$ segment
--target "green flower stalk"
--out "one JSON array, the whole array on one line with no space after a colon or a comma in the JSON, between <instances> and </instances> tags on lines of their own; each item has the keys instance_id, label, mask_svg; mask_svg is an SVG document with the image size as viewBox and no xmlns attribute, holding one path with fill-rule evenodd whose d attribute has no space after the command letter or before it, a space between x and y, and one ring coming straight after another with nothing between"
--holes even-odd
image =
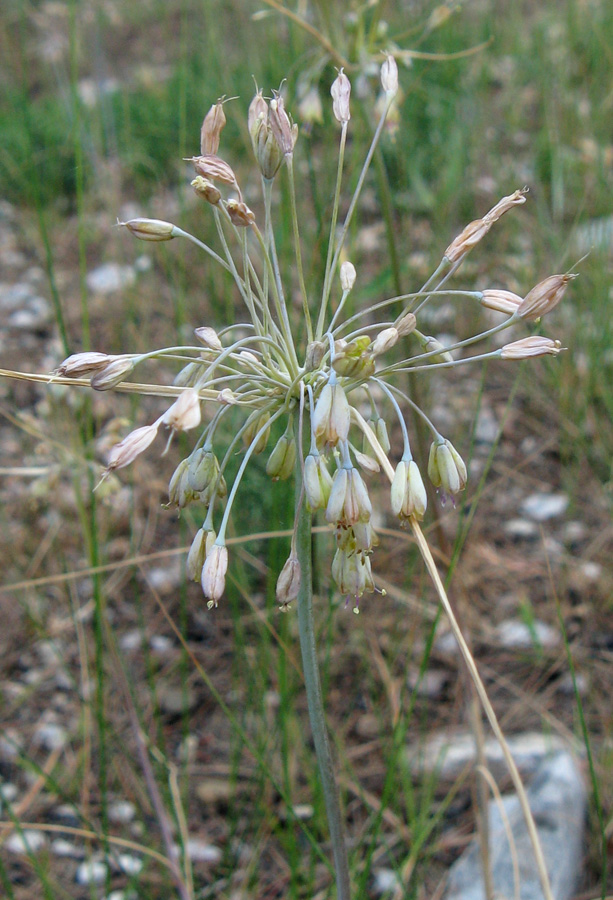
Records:
<instances>
[{"instance_id":1,"label":"green flower stalk","mask_svg":"<svg viewBox=\"0 0 613 900\"><path fill-rule=\"evenodd\" d=\"M136 239L161 242L182 237L196 244L232 278L247 311L240 338L233 339L234 325L216 331L211 322L195 330L200 344L111 357L99 352L75 353L58 366L55 379L83 384L87 377L95 390L131 389L173 397L172 405L153 423L135 429L110 451L106 474L128 465L149 448L160 429L174 434L201 429L194 449L170 477L169 500L174 507L200 504L203 519L187 557L188 576L201 584L209 608L222 603L230 558L225 540L227 524L252 455L267 451L273 426L282 422L284 432L269 454L266 470L272 481L296 476L295 526L290 556L278 576L277 599L284 610L297 599L309 710L327 805L340 900L349 900L350 888L343 819L325 721L316 662L310 565L312 515L321 510L334 538L331 579L357 612L363 594L376 592L375 536L369 490L358 469L383 470L390 483L391 511L401 524L416 528L427 512L426 475L443 498L464 490L469 475L461 455L395 380L401 372L421 373L463 366L480 359L518 359L560 352L560 343L539 335L515 339L501 348L474 354L471 347L506 329L538 318L555 307L573 275L550 276L522 297L505 290L449 290L446 285L468 255L506 213L526 203L526 189L516 190L467 227L447 246L433 275L413 293L375 303L345 317L346 302L359 277L354 264L341 258L366 175L398 88L398 71L392 55L381 66L383 108L346 214L339 222L345 144L350 123L351 81L341 68L331 90L333 113L341 132L328 248L324 270L307 287L303 272L294 160L299 133L279 92L268 102L259 89L248 110L248 128L261 180L263 219L246 206L235 172L220 152L225 117L221 100L212 106L202 125L200 154L191 157L197 176L191 184L216 226L219 245L213 248L169 222L140 218L121 223ZM505 322L447 347L418 330L423 309L442 295L461 303L474 302L506 314ZM277 253L271 200L276 178L288 177L292 218L294 262L286 271ZM127 377L152 357L180 363L174 386L134 385ZM429 461L413 458L405 415L407 407L416 411L433 434ZM389 435L398 422L404 445L401 457L392 465ZM231 487L226 485L228 461L242 448L242 463ZM295 289L301 294L301 315L296 316L287 299ZM221 424L232 423L233 437L228 446L221 446ZM201 405L204 399L217 405L214 414L203 421ZM393 305L399 311L392 322L377 318ZM373 410L368 422L359 410L366 402ZM394 362L385 360L394 347Z\"/></svg>"}]
</instances>

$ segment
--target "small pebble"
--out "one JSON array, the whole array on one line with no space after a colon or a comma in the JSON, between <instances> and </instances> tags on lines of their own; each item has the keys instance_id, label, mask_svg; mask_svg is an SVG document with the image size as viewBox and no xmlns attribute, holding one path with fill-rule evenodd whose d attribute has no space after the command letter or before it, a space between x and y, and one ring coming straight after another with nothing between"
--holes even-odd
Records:
<instances>
[{"instance_id":1,"label":"small pebble","mask_svg":"<svg viewBox=\"0 0 613 900\"><path fill-rule=\"evenodd\" d=\"M108 810L108 817L111 822L118 824L126 824L132 821L135 817L136 811L134 804L129 801L124 800L120 800L110 804Z\"/></svg>"},{"instance_id":2,"label":"small pebble","mask_svg":"<svg viewBox=\"0 0 613 900\"><path fill-rule=\"evenodd\" d=\"M51 850L54 855L67 858L82 859L84 856L84 850L80 847L63 838L56 838L51 843Z\"/></svg>"},{"instance_id":3,"label":"small pebble","mask_svg":"<svg viewBox=\"0 0 613 900\"><path fill-rule=\"evenodd\" d=\"M142 638L139 630L131 630L124 633L119 640L119 645L123 650L130 651L139 649L142 644Z\"/></svg>"},{"instance_id":4,"label":"small pebble","mask_svg":"<svg viewBox=\"0 0 613 900\"><path fill-rule=\"evenodd\" d=\"M529 625L517 619L507 619L500 623L496 629L497 640L506 648L519 649L528 649L540 646L544 649L551 649L558 646L560 640L559 633L549 625L541 621L535 621Z\"/></svg>"},{"instance_id":5,"label":"small pebble","mask_svg":"<svg viewBox=\"0 0 613 900\"><path fill-rule=\"evenodd\" d=\"M50 751L62 749L66 744L68 740L68 735L65 729L61 725L51 722L48 722L39 724L34 733L34 743L38 746Z\"/></svg>"},{"instance_id":6,"label":"small pebble","mask_svg":"<svg viewBox=\"0 0 613 900\"><path fill-rule=\"evenodd\" d=\"M569 504L569 499L567 495L562 493L549 494L547 493L535 493L524 500L521 505L521 511L532 520L536 522L543 522L553 518L557 518L564 514Z\"/></svg>"},{"instance_id":7,"label":"small pebble","mask_svg":"<svg viewBox=\"0 0 613 900\"><path fill-rule=\"evenodd\" d=\"M165 635L153 635L150 640L150 646L152 650L158 653L168 653L174 646L172 639Z\"/></svg>"},{"instance_id":8,"label":"small pebble","mask_svg":"<svg viewBox=\"0 0 613 900\"><path fill-rule=\"evenodd\" d=\"M134 283L136 279L136 273L133 267L111 262L104 264L89 272L86 278L87 287L91 292L103 295L111 294Z\"/></svg>"},{"instance_id":9,"label":"small pebble","mask_svg":"<svg viewBox=\"0 0 613 900\"><path fill-rule=\"evenodd\" d=\"M416 691L417 695L431 699L436 699L441 696L446 682L448 679L448 674L445 670L437 669L428 669L419 680L419 671L414 671L409 673L407 681L409 688Z\"/></svg>"},{"instance_id":10,"label":"small pebble","mask_svg":"<svg viewBox=\"0 0 613 900\"><path fill-rule=\"evenodd\" d=\"M41 832L30 829L25 829L21 833L15 832L9 836L4 845L6 849L10 852L22 855L26 855L30 853L35 853L41 850L46 844L46 836Z\"/></svg>"},{"instance_id":11,"label":"small pebble","mask_svg":"<svg viewBox=\"0 0 613 900\"><path fill-rule=\"evenodd\" d=\"M90 859L80 864L77 869L75 877L76 882L81 885L96 884L101 884L106 880L108 872L108 868L106 864L99 860Z\"/></svg>"},{"instance_id":12,"label":"small pebble","mask_svg":"<svg viewBox=\"0 0 613 900\"><path fill-rule=\"evenodd\" d=\"M394 870L386 868L381 868L373 872L374 879L373 888L373 892L378 896L384 895L392 892L396 892L400 890L404 893L399 876Z\"/></svg>"},{"instance_id":13,"label":"small pebble","mask_svg":"<svg viewBox=\"0 0 613 900\"><path fill-rule=\"evenodd\" d=\"M10 804L15 800L18 794L18 790L17 786L10 782L0 783L0 809L3 803Z\"/></svg>"},{"instance_id":14,"label":"small pebble","mask_svg":"<svg viewBox=\"0 0 613 900\"><path fill-rule=\"evenodd\" d=\"M121 871L128 875L136 875L143 869L143 861L138 857L127 854L119 854L118 861L119 867Z\"/></svg>"},{"instance_id":15,"label":"small pebble","mask_svg":"<svg viewBox=\"0 0 613 900\"><path fill-rule=\"evenodd\" d=\"M187 852L192 862L218 863L222 857L222 853L219 848L200 839L193 838L188 840L187 845ZM178 857L181 853L181 848L175 844L174 849L175 856Z\"/></svg>"},{"instance_id":16,"label":"small pebble","mask_svg":"<svg viewBox=\"0 0 613 900\"><path fill-rule=\"evenodd\" d=\"M533 522L523 519L515 518L507 521L504 526L504 530L511 538L518 539L532 539L539 535L539 531L537 525Z\"/></svg>"}]
</instances>

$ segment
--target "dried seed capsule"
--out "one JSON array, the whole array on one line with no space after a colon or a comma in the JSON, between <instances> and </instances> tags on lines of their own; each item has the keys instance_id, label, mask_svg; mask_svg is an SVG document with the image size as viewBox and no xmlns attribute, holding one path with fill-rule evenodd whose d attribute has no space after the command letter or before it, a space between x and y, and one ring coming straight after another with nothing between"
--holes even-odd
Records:
<instances>
[{"instance_id":1,"label":"dried seed capsule","mask_svg":"<svg viewBox=\"0 0 613 900\"><path fill-rule=\"evenodd\" d=\"M69 378L77 378L92 374L105 368L110 362L116 358L107 354L96 352L86 351L69 356L58 366L56 373L61 376Z\"/></svg>"},{"instance_id":2,"label":"dried seed capsule","mask_svg":"<svg viewBox=\"0 0 613 900\"><path fill-rule=\"evenodd\" d=\"M399 337L404 337L411 333L415 330L417 321L415 315L409 312L402 316L397 322L395 326L398 333Z\"/></svg>"},{"instance_id":3,"label":"dried seed capsule","mask_svg":"<svg viewBox=\"0 0 613 900\"><path fill-rule=\"evenodd\" d=\"M573 274L552 275L531 289L517 310L517 314L530 322L538 319L549 312L557 306L566 290L568 283L577 276Z\"/></svg>"},{"instance_id":4,"label":"dried seed capsule","mask_svg":"<svg viewBox=\"0 0 613 900\"><path fill-rule=\"evenodd\" d=\"M298 130L296 125L292 123L285 109L283 98L278 94L270 103L268 116L268 120L274 136L283 154L287 156L292 154L298 135Z\"/></svg>"},{"instance_id":5,"label":"dried seed capsule","mask_svg":"<svg viewBox=\"0 0 613 900\"><path fill-rule=\"evenodd\" d=\"M221 193L217 187L210 181L205 178L201 175L199 175L191 181L191 185L197 195L215 207L220 202L221 198Z\"/></svg>"},{"instance_id":6,"label":"dried seed capsule","mask_svg":"<svg viewBox=\"0 0 613 900\"><path fill-rule=\"evenodd\" d=\"M198 340L199 340L208 348L217 351L222 351L222 344L216 332L212 327L206 326L202 326L194 329L194 333Z\"/></svg>"},{"instance_id":7,"label":"dried seed capsule","mask_svg":"<svg viewBox=\"0 0 613 900\"><path fill-rule=\"evenodd\" d=\"M218 100L210 109L204 118L201 129L201 155L212 155L217 154L219 148L220 134L226 123L226 118L224 113L222 100Z\"/></svg>"},{"instance_id":8,"label":"dried seed capsule","mask_svg":"<svg viewBox=\"0 0 613 900\"><path fill-rule=\"evenodd\" d=\"M244 202L231 199L226 203L226 208L231 221L237 227L247 227L251 225L255 222L255 215L249 207Z\"/></svg>"},{"instance_id":9,"label":"dried seed capsule","mask_svg":"<svg viewBox=\"0 0 613 900\"><path fill-rule=\"evenodd\" d=\"M479 298L480 304L486 308L501 312L510 315L515 314L523 301L521 297L512 292L503 290L490 289L482 292Z\"/></svg>"},{"instance_id":10,"label":"dried seed capsule","mask_svg":"<svg viewBox=\"0 0 613 900\"><path fill-rule=\"evenodd\" d=\"M276 586L276 599L279 604L286 606L298 596L301 582L301 567L296 554L292 553L287 560L278 578Z\"/></svg>"},{"instance_id":11,"label":"dried seed capsule","mask_svg":"<svg viewBox=\"0 0 613 900\"><path fill-rule=\"evenodd\" d=\"M91 379L90 382L92 388L99 391L108 390L113 388L125 380L126 376L131 372L134 367L134 358L116 357L106 366L95 373Z\"/></svg>"},{"instance_id":12,"label":"dried seed capsule","mask_svg":"<svg viewBox=\"0 0 613 900\"><path fill-rule=\"evenodd\" d=\"M186 431L195 428L200 424L201 418L201 413L199 391L195 388L188 388L181 393L178 398L168 409L163 416L162 420L164 424L175 431Z\"/></svg>"}]
</instances>

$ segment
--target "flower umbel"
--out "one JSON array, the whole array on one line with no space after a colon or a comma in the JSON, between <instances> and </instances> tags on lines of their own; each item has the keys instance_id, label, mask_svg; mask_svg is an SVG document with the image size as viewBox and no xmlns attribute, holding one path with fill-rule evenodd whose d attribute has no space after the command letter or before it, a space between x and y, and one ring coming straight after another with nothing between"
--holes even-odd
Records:
<instances>
[{"instance_id":1,"label":"flower umbel","mask_svg":"<svg viewBox=\"0 0 613 900\"><path fill-rule=\"evenodd\" d=\"M298 131L279 91L269 101L258 90L248 110L248 129L261 179L263 204L254 212L246 205L234 170L226 159L220 136L226 120L222 99L213 104L202 123L200 153L191 157L197 174L191 185L204 201L203 213L214 217L220 244L214 249L171 223L139 217L121 224L140 240L161 241L182 237L196 244L233 279L246 311L247 323L236 340L231 338L234 326L217 330L208 322L194 331L199 344L138 355L111 356L95 352L76 354L63 361L56 374L65 378L90 378L92 387L104 391L121 385L135 368L152 357L184 360L184 366L166 393L174 401L155 423L135 429L110 451L108 471L128 465L151 444L161 425L173 433L202 429L194 450L177 468L169 481L169 502L180 509L198 502L205 511L187 558L188 577L200 581L209 605L216 606L224 593L228 559L225 531L251 457L268 449L267 474L273 481L297 475L301 506L311 513L321 510L334 531L335 551L330 572L340 591L358 600L363 593L376 590L370 559L377 541L372 524L372 501L358 465L368 476L383 469L391 484L391 511L401 524L422 519L428 506L423 471L445 499L465 489L468 469L459 453L421 410L417 410L432 433L432 444L428 463L413 458L404 411L416 403L397 380L405 372L424 375L431 370L453 368L483 358L521 359L560 352L560 343L542 336L515 338L501 348L473 355L471 347L503 329L542 317L557 305L573 275L550 275L522 297L508 290L448 291L445 283L502 216L526 202L526 189L514 191L469 225L448 245L434 274L415 292L345 315L345 306L358 278L355 266L342 255L370 162L399 89L396 60L388 55L381 69L381 108L368 154L343 221L339 217L345 143L350 122L351 81L341 68L332 86L332 112L340 127L337 177L326 262L318 284L304 284L294 165ZM460 303L471 297L484 306L506 314L506 322L447 347L419 329L422 309L439 295L452 293ZM272 187L282 168L289 182L295 264L283 272L274 239ZM293 539L292 550L277 583L277 599L284 608L298 596L302 575ZM396 464L389 460L391 421L396 421L404 449ZM226 484L227 464L240 451L244 454L230 490ZM220 424L232 420L233 438L216 454L222 432ZM374 314L394 304L395 320L377 321ZM301 316L287 299L295 294L301 298ZM358 410L365 402L373 409L368 422ZM216 404L212 416L202 404L205 399Z\"/></svg>"}]
</instances>

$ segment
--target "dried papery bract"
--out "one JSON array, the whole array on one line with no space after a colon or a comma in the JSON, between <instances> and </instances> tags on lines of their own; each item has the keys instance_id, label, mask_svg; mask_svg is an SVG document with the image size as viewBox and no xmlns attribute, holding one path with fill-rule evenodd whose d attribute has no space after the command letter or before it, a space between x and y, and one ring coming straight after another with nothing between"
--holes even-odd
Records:
<instances>
[{"instance_id":1,"label":"dried papery bract","mask_svg":"<svg viewBox=\"0 0 613 900\"><path fill-rule=\"evenodd\" d=\"M533 321L540 318L555 308L561 300L570 281L578 276L572 274L550 276L535 286L526 296L516 312L519 316L529 321Z\"/></svg>"},{"instance_id":2,"label":"dried papery bract","mask_svg":"<svg viewBox=\"0 0 613 900\"><path fill-rule=\"evenodd\" d=\"M276 600L282 606L286 606L297 598L300 589L301 581L301 565L294 550L290 555L283 567L277 581L276 588Z\"/></svg>"},{"instance_id":3,"label":"dried papery bract","mask_svg":"<svg viewBox=\"0 0 613 900\"><path fill-rule=\"evenodd\" d=\"M217 351L222 351L222 344L215 330L209 326L201 326L194 329L194 333L198 340L208 348Z\"/></svg>"},{"instance_id":4,"label":"dried papery bract","mask_svg":"<svg viewBox=\"0 0 613 900\"><path fill-rule=\"evenodd\" d=\"M115 387L124 381L127 376L131 373L135 365L135 361L133 357L115 357L103 368L98 370L93 376L90 381L91 387L99 391L109 390Z\"/></svg>"},{"instance_id":5,"label":"dried papery bract","mask_svg":"<svg viewBox=\"0 0 613 900\"><path fill-rule=\"evenodd\" d=\"M520 360L545 355L557 355L563 349L559 340L555 340L539 335L534 335L515 341L504 346L500 352L500 356L504 359Z\"/></svg>"},{"instance_id":6,"label":"dried papery bract","mask_svg":"<svg viewBox=\"0 0 613 900\"><path fill-rule=\"evenodd\" d=\"M415 331L417 322L416 316L410 312L402 316L395 325L395 327L399 337L403 337L408 335Z\"/></svg>"},{"instance_id":7,"label":"dried papery bract","mask_svg":"<svg viewBox=\"0 0 613 900\"><path fill-rule=\"evenodd\" d=\"M255 222L255 215L244 202L231 199L227 202L226 206L227 212L233 224L237 227L248 227Z\"/></svg>"},{"instance_id":8,"label":"dried papery bract","mask_svg":"<svg viewBox=\"0 0 613 900\"><path fill-rule=\"evenodd\" d=\"M197 195L214 207L221 201L221 191L210 181L205 178L201 175L197 175L195 179L192 180L191 185Z\"/></svg>"},{"instance_id":9,"label":"dried papery bract","mask_svg":"<svg viewBox=\"0 0 613 900\"><path fill-rule=\"evenodd\" d=\"M332 84L330 92L333 99L333 113L338 122L342 124L348 123L351 117L350 112L350 105L351 83L341 68L337 77Z\"/></svg>"},{"instance_id":10,"label":"dried papery bract","mask_svg":"<svg viewBox=\"0 0 613 900\"><path fill-rule=\"evenodd\" d=\"M451 263L459 262L489 231L493 224L499 220L501 216L516 206L526 203L527 188L517 190L512 194L502 198L493 208L481 218L469 223L445 250L444 257Z\"/></svg>"},{"instance_id":11,"label":"dried papery bract","mask_svg":"<svg viewBox=\"0 0 613 900\"><path fill-rule=\"evenodd\" d=\"M86 351L80 353L74 354L66 358L57 368L56 374L63 377L72 378L78 378L90 375L105 368L115 357L103 353L91 351Z\"/></svg>"},{"instance_id":12,"label":"dried papery bract","mask_svg":"<svg viewBox=\"0 0 613 900\"><path fill-rule=\"evenodd\" d=\"M298 129L296 125L292 123L285 109L283 98L277 93L274 98L270 103L268 118L274 136L284 156L288 156L292 154L298 137Z\"/></svg>"}]
</instances>

